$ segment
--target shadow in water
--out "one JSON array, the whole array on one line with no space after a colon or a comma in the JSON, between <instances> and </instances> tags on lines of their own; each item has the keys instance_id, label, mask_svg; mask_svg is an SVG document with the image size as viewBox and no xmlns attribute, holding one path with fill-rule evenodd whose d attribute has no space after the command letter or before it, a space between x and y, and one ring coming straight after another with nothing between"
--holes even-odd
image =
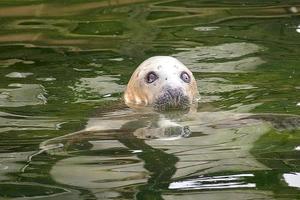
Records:
<instances>
[{"instance_id":1,"label":"shadow in water","mask_svg":"<svg viewBox=\"0 0 300 200\"><path fill-rule=\"evenodd\" d=\"M149 172L150 176L146 184L142 185L138 187L138 191L136 195L136 199L163 199L161 195L161 191L163 188L167 188L170 182L172 177L176 171L176 167L175 166L178 161L177 157L171 154L166 153L163 149L156 149L145 143L143 139L138 138L131 133L126 134L120 134L118 140L127 147L132 150L136 150L137 149L141 151L136 156L141 159L144 163L144 168ZM123 127L126 129L126 127L132 127L130 122ZM151 128L143 131L147 132L151 132ZM176 138L179 135L174 134ZM137 122L131 122L134 124ZM172 133L172 129L169 133Z\"/></svg>"}]
</instances>

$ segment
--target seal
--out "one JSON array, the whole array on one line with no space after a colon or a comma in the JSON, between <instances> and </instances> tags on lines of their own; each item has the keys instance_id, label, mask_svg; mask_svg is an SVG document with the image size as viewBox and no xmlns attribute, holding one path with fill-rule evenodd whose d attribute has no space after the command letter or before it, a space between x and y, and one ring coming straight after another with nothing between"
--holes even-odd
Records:
<instances>
[{"instance_id":1,"label":"seal","mask_svg":"<svg viewBox=\"0 0 300 200\"><path fill-rule=\"evenodd\" d=\"M156 110L162 111L172 109L178 109L183 110L188 108L199 98L199 94L196 81L191 71L182 63L173 57L167 56L154 56L146 60L139 65L132 75L125 90L124 96L125 104L130 107L139 106L152 106Z\"/></svg>"}]
</instances>

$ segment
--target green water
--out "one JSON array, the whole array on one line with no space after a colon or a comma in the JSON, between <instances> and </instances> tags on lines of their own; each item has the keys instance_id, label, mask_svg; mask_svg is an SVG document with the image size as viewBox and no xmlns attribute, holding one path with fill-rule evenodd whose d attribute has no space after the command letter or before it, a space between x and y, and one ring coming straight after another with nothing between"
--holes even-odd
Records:
<instances>
[{"instance_id":1,"label":"green water","mask_svg":"<svg viewBox=\"0 0 300 200\"><path fill-rule=\"evenodd\" d=\"M267 0L257 1L228 0L148 1L141 0L99 1L56 1L36 0L32 1L2 0L0 4L0 141L0 199L197 199L300 199L300 56L300 0L276 1ZM136 112L124 105L121 100L124 88L131 74L140 62L153 55L170 55L179 59L193 71L201 96L197 113L171 116ZM160 127L162 121L168 126Z\"/></svg>"}]
</instances>

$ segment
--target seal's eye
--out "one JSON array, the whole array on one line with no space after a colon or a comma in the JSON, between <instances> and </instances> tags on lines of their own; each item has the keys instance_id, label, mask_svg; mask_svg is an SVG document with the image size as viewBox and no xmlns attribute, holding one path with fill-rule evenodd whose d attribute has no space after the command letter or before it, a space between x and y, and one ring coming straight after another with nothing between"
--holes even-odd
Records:
<instances>
[{"instance_id":1,"label":"seal's eye","mask_svg":"<svg viewBox=\"0 0 300 200\"><path fill-rule=\"evenodd\" d=\"M191 80L190 77L187 72L182 72L180 76L180 77L184 82L189 83L190 83Z\"/></svg>"},{"instance_id":2,"label":"seal's eye","mask_svg":"<svg viewBox=\"0 0 300 200\"><path fill-rule=\"evenodd\" d=\"M146 77L146 82L148 83L152 83L158 79L158 75L154 72L150 72L146 75L145 79Z\"/></svg>"}]
</instances>

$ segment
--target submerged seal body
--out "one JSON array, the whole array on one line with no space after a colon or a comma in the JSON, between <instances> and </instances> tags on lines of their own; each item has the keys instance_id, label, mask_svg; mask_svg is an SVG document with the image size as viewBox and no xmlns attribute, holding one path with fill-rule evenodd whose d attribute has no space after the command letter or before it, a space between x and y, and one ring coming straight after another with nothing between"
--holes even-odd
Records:
<instances>
[{"instance_id":1,"label":"submerged seal body","mask_svg":"<svg viewBox=\"0 0 300 200\"><path fill-rule=\"evenodd\" d=\"M125 91L124 97L125 103L129 106L139 105L144 106L152 106L155 110L180 109L186 109L199 98L199 95L196 81L191 71L183 64L174 57L166 56L156 56L148 59L141 63L131 76Z\"/></svg>"}]
</instances>

